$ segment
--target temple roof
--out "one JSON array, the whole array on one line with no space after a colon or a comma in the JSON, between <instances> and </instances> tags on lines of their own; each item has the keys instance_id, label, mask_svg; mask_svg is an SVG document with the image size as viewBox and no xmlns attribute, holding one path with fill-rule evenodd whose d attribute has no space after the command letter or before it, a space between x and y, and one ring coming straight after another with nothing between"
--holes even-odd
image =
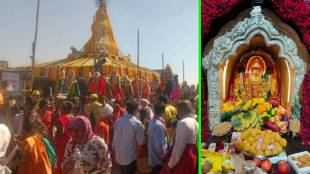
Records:
<instances>
[{"instance_id":1,"label":"temple roof","mask_svg":"<svg viewBox=\"0 0 310 174\"><path fill-rule=\"evenodd\" d=\"M108 14L105 2L105 0L99 0L100 4L94 17L94 21L91 28L92 34L90 38L81 50L79 51L73 47L71 47L72 53L69 54L67 58L52 61L45 63L35 65L35 76L40 77L44 77L51 76L54 80L57 74L56 72L60 67L66 69L74 69L74 71L85 68L89 71L93 70L95 63L94 58L96 58L96 62L98 62L104 58L106 61L104 65L106 66L115 67L112 71L117 71L120 73L131 71L130 75L132 79L134 77L137 71L137 65L130 61L130 56L122 55L118 48L114 37L111 23ZM139 70L142 72L149 73L149 77L151 74L158 75L160 74L147 68L139 66ZM22 66L18 69L27 69L32 68L29 66ZM125 71L119 71L117 70L123 69ZM82 75L86 77L86 73Z\"/></svg>"}]
</instances>

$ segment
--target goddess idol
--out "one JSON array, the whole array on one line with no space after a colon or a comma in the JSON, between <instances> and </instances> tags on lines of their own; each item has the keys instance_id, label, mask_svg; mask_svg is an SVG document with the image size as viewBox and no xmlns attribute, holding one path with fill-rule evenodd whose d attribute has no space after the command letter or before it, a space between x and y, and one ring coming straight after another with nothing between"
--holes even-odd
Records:
<instances>
[{"instance_id":1,"label":"goddess idol","mask_svg":"<svg viewBox=\"0 0 310 174\"><path fill-rule=\"evenodd\" d=\"M244 68L242 68L234 72L230 89L230 99L239 99L247 101L253 98L263 98L267 101L270 100L279 99L278 93L279 89L277 72L277 68L272 59L268 59L268 67L265 60L262 56L258 55L253 55L246 59L241 59L239 63L237 61L237 64L245 65L245 71L241 70Z\"/></svg>"}]
</instances>

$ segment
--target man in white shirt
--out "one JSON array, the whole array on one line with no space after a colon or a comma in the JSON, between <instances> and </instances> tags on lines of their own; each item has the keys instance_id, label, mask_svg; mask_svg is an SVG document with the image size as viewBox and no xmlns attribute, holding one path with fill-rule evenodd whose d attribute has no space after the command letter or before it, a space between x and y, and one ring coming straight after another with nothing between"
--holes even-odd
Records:
<instances>
[{"instance_id":1,"label":"man in white shirt","mask_svg":"<svg viewBox=\"0 0 310 174\"><path fill-rule=\"evenodd\" d=\"M197 172L197 149L196 142L197 144L198 127L198 123L194 117L193 110L190 101L186 100L183 100L177 103L177 107L178 115L177 114L178 121L177 125L176 130L175 140L172 152L167 167L163 169L162 174L168 173L179 174L177 173L196 174Z\"/></svg>"},{"instance_id":2,"label":"man in white shirt","mask_svg":"<svg viewBox=\"0 0 310 174\"><path fill-rule=\"evenodd\" d=\"M137 166L136 160L137 158L137 145L143 145L145 137L144 128L143 124L136 118L138 107L139 104L137 100L133 99L126 102L126 108L127 114L117 120L114 125L113 148L115 152L117 162L120 166L122 174L135 174Z\"/></svg>"}]
</instances>

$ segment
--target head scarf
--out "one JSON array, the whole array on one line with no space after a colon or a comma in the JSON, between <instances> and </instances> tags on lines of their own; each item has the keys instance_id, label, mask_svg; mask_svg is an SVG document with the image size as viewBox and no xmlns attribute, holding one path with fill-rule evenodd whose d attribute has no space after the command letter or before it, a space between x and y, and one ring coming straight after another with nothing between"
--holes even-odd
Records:
<instances>
[{"instance_id":1,"label":"head scarf","mask_svg":"<svg viewBox=\"0 0 310 174\"><path fill-rule=\"evenodd\" d=\"M150 103L147 99L143 98L144 99L140 99L140 104L141 102L146 104L147 105L151 104Z\"/></svg>"},{"instance_id":2,"label":"head scarf","mask_svg":"<svg viewBox=\"0 0 310 174\"><path fill-rule=\"evenodd\" d=\"M84 144L88 142L92 137L94 134L92 130L92 127L90 121L87 117L83 116L77 116L70 121L69 126L69 130L82 130L83 132L83 137L79 139L75 138L77 137L72 137L72 141L77 144Z\"/></svg>"},{"instance_id":3,"label":"head scarf","mask_svg":"<svg viewBox=\"0 0 310 174\"><path fill-rule=\"evenodd\" d=\"M101 108L100 112L100 116L103 118L107 117L112 116L113 112L113 108L108 104L106 104Z\"/></svg>"},{"instance_id":4,"label":"head scarf","mask_svg":"<svg viewBox=\"0 0 310 174\"><path fill-rule=\"evenodd\" d=\"M11 137L11 134L8 127L5 125L4 124L0 124L0 133L1 137L0 146L0 158L4 157L4 156L6 153L7 148L9 145Z\"/></svg>"}]
</instances>

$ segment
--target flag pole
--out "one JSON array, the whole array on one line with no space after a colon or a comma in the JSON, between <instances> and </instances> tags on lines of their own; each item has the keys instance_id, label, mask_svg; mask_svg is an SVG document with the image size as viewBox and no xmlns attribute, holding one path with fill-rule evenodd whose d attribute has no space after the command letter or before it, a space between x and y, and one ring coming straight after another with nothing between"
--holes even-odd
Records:
<instances>
[{"instance_id":1,"label":"flag pole","mask_svg":"<svg viewBox=\"0 0 310 174\"><path fill-rule=\"evenodd\" d=\"M32 43L32 54L31 58L32 64L32 71L31 82L31 86L30 87L32 91L34 80L34 75L35 69L34 71L35 63L36 49L37 39L38 29L39 13L40 4L40 0L37 0L37 7L36 16L35 31L34 41Z\"/></svg>"},{"instance_id":2,"label":"flag pole","mask_svg":"<svg viewBox=\"0 0 310 174\"><path fill-rule=\"evenodd\" d=\"M139 80L140 78L140 72L139 71L140 67L138 66L140 66L139 53L140 55L139 51L140 53L139 44L139 30L138 28L137 35L137 73Z\"/></svg>"},{"instance_id":3,"label":"flag pole","mask_svg":"<svg viewBox=\"0 0 310 174\"><path fill-rule=\"evenodd\" d=\"M185 77L184 72L185 74L184 67L184 61L182 61L183 69L183 84L185 80Z\"/></svg>"},{"instance_id":4,"label":"flag pole","mask_svg":"<svg viewBox=\"0 0 310 174\"><path fill-rule=\"evenodd\" d=\"M138 28L137 35L137 69L138 85L138 95L140 98L141 92L141 84L140 73L139 69L140 71L140 57L139 53L140 55L140 52L139 43L140 45L139 40L139 30Z\"/></svg>"},{"instance_id":5,"label":"flag pole","mask_svg":"<svg viewBox=\"0 0 310 174\"><path fill-rule=\"evenodd\" d=\"M164 61L164 54L162 52L162 70L164 70L164 64L165 66Z\"/></svg>"}]
</instances>

